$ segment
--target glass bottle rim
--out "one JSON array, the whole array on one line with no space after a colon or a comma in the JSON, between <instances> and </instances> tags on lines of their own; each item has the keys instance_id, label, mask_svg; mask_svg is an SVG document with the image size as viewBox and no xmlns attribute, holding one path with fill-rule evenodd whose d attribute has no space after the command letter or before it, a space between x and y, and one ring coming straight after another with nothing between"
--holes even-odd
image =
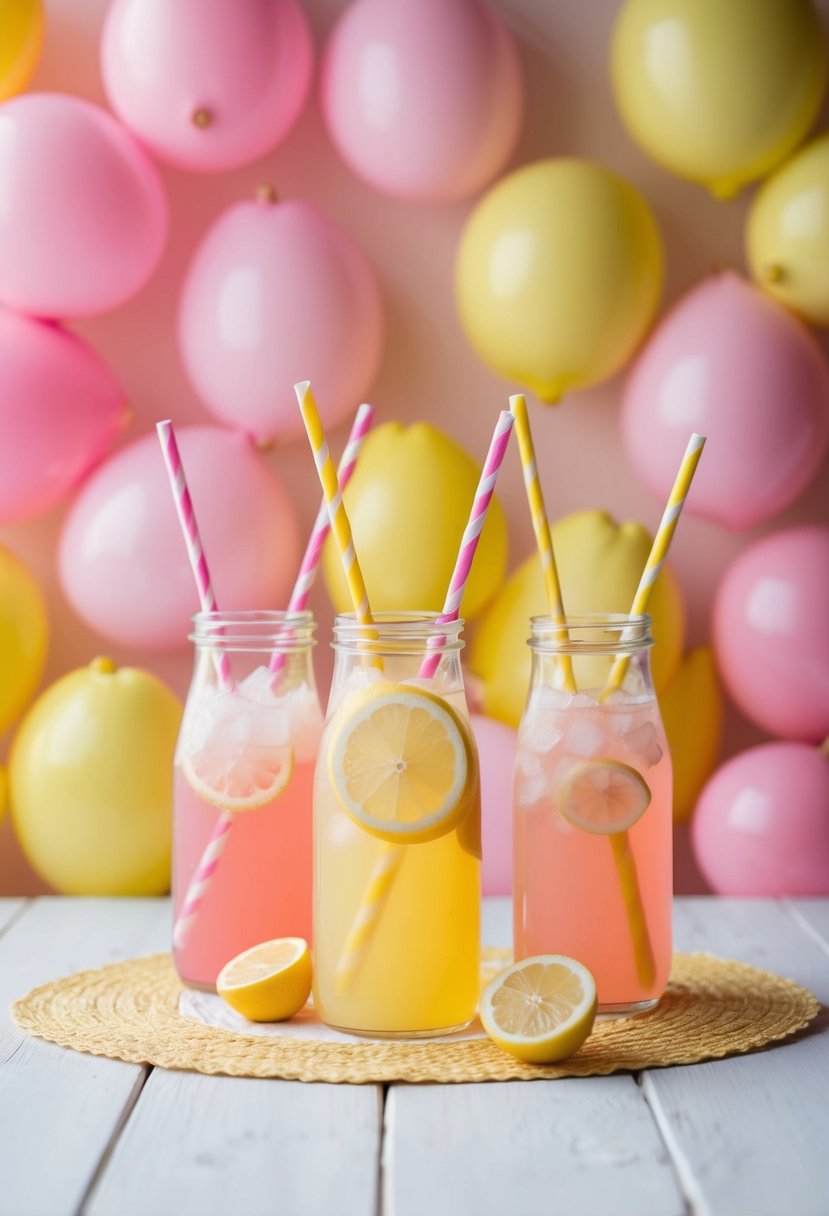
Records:
<instances>
[{"instance_id":1,"label":"glass bottle rim","mask_svg":"<svg viewBox=\"0 0 829 1216\"><path fill-rule=\"evenodd\" d=\"M535 653L564 654L632 654L649 648L653 643L650 614L594 613L590 614L567 614L562 618L546 615L530 617L531 636L526 642Z\"/></svg>"},{"instance_id":2,"label":"glass bottle rim","mask_svg":"<svg viewBox=\"0 0 829 1216\"><path fill-rule=\"evenodd\" d=\"M465 645L460 636L465 622L462 618L446 621L442 614L424 610L372 612L372 625L361 623L354 612L338 614L333 623L334 639L331 644L335 651L374 653L392 650L396 653L420 654L426 646L440 654L460 651Z\"/></svg>"},{"instance_id":3,"label":"glass bottle rim","mask_svg":"<svg viewBox=\"0 0 829 1216\"><path fill-rule=\"evenodd\" d=\"M223 610L198 612L192 616L194 629L187 638L197 646L215 647L224 650L270 650L297 651L315 646L316 642L313 635L317 627L313 614L307 610L295 612L265 609L248 610Z\"/></svg>"}]
</instances>

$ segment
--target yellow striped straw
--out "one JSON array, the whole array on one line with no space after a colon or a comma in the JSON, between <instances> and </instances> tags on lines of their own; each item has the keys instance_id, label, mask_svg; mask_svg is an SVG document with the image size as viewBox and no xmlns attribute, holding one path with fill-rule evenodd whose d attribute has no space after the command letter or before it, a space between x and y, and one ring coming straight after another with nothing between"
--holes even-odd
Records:
<instances>
[{"instance_id":1,"label":"yellow striped straw","mask_svg":"<svg viewBox=\"0 0 829 1216\"><path fill-rule=\"evenodd\" d=\"M365 626L374 626L364 581L355 550L351 528L343 502L336 471L328 446L310 383L305 381L294 386L330 516L332 530L340 555L353 607L358 621ZM340 992L349 984L360 965L366 950L380 920L398 870L405 854L405 847L382 841L380 854L365 890L357 916L348 934L335 974L335 988ZM374 663L382 666L378 655Z\"/></svg>"},{"instance_id":2,"label":"yellow striped straw","mask_svg":"<svg viewBox=\"0 0 829 1216\"><path fill-rule=\"evenodd\" d=\"M310 383L306 381L293 385L306 429L331 520L331 526L340 555L353 607L358 621L362 624L373 625L365 584L355 550L351 528L344 505L335 466L332 459Z\"/></svg>"},{"instance_id":3,"label":"yellow striped straw","mask_svg":"<svg viewBox=\"0 0 829 1216\"><path fill-rule=\"evenodd\" d=\"M706 440L704 436L694 433L688 444L635 595L631 609L631 616L645 613L655 583L662 568ZM622 892L634 949L639 979L645 986L649 986L655 974L655 966L650 938L641 898L635 861L627 831L610 836L614 857L622 888ZM605 700L609 693L621 685L628 667L629 656L620 654L613 665L600 699Z\"/></svg>"},{"instance_id":4,"label":"yellow striped straw","mask_svg":"<svg viewBox=\"0 0 829 1216\"><path fill-rule=\"evenodd\" d=\"M707 438L694 432L689 441L679 469L630 609L630 616L640 615L646 611L654 585L661 571L705 443ZM614 662L603 692L603 698L621 685L628 667L629 656L621 655Z\"/></svg>"},{"instance_id":5,"label":"yellow striped straw","mask_svg":"<svg viewBox=\"0 0 829 1216\"><path fill-rule=\"evenodd\" d=\"M568 641L564 622L565 612L549 523L545 507L524 394L514 394L509 399L510 409L514 417L523 474L534 533L541 563L550 612L555 622L563 625L556 638L560 643ZM572 662L570 655L560 655L560 661L564 690L571 692L577 691Z\"/></svg>"}]
</instances>

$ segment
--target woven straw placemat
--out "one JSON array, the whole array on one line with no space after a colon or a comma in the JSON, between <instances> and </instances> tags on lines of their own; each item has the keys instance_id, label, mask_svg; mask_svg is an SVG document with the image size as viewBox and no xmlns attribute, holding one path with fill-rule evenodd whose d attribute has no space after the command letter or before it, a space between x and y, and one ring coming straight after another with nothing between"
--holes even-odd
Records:
<instances>
[{"instance_id":1,"label":"woven straw placemat","mask_svg":"<svg viewBox=\"0 0 829 1216\"><path fill-rule=\"evenodd\" d=\"M820 1006L812 994L791 981L753 967L703 954L675 955L669 988L655 1010L637 1017L597 1023L588 1041L576 1054L559 1065L533 1066L519 1062L484 1037L450 1041L375 1041L335 1043L293 1038L264 1038L204 1025L178 1013L181 986L169 955L154 955L75 974L39 987L13 1005L12 1014L20 1026L35 1035L77 1050L132 1062L206 1073L340 1083L425 1082L465 1082L581 1076L697 1062L749 1051L799 1031L816 1016Z\"/></svg>"}]
</instances>

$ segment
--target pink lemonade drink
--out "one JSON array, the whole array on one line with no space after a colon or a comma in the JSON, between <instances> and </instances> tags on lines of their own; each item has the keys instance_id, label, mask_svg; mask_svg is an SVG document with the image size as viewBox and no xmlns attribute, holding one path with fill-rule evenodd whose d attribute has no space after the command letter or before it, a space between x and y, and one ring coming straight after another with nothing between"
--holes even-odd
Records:
<instances>
[{"instance_id":1,"label":"pink lemonade drink","mask_svg":"<svg viewBox=\"0 0 829 1216\"><path fill-rule=\"evenodd\" d=\"M323 724L310 661L314 625L309 614L231 613L196 616L196 664L177 747L174 777L174 839L173 862L174 958L181 979L191 986L213 988L221 967L238 953L265 940L286 936L311 937L311 816L313 773ZM281 669L275 673L270 660L278 651L285 655Z\"/></svg>"},{"instance_id":2,"label":"pink lemonade drink","mask_svg":"<svg viewBox=\"0 0 829 1216\"><path fill-rule=\"evenodd\" d=\"M534 618L532 625L533 675L520 731L514 783L514 940L516 959L549 952L572 956L591 969L597 985L600 1012L616 1014L640 1011L655 1004L666 987L671 962L672 842L672 775L669 751L649 673L650 622L648 617L568 618L565 633L549 618ZM625 675L618 689L604 690L612 662L619 656L626 660ZM564 665L569 658L577 691L573 690Z\"/></svg>"}]
</instances>

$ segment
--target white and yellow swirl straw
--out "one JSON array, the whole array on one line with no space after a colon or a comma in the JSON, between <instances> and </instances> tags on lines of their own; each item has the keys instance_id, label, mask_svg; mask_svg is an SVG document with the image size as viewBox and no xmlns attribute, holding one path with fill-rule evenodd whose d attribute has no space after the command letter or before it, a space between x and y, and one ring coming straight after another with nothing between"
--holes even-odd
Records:
<instances>
[{"instance_id":1,"label":"white and yellow swirl straw","mask_svg":"<svg viewBox=\"0 0 829 1216\"><path fill-rule=\"evenodd\" d=\"M340 487L310 383L305 381L294 386L316 465L355 614L361 624L371 627L374 623L370 609L366 587L355 549L352 532L343 501ZM399 868L405 855L405 849L397 844L381 842L381 851L363 895L358 913L349 931L335 974L334 988L340 992L348 985L360 964L382 914Z\"/></svg>"},{"instance_id":2,"label":"white and yellow swirl straw","mask_svg":"<svg viewBox=\"0 0 829 1216\"><path fill-rule=\"evenodd\" d=\"M557 635L559 642L567 641L567 633L564 624L565 613L558 571L553 547L550 527L543 496L524 394L514 394L509 399L510 408L515 420L515 426L528 502L548 600L550 613L554 621L563 627ZM560 662L563 688L571 693L577 691L572 662L570 655L561 655Z\"/></svg>"},{"instance_id":3,"label":"white and yellow swirl straw","mask_svg":"<svg viewBox=\"0 0 829 1216\"><path fill-rule=\"evenodd\" d=\"M631 616L640 615L646 611L653 588L665 561L672 539L706 440L704 436L694 433L689 441L637 589L630 612ZM652 983L655 971L651 942L640 894L635 862L627 831L611 835L610 839L619 876L636 959L638 977L646 987ZM629 662L629 655L619 655L613 664L602 694L602 700L622 684Z\"/></svg>"}]
</instances>

